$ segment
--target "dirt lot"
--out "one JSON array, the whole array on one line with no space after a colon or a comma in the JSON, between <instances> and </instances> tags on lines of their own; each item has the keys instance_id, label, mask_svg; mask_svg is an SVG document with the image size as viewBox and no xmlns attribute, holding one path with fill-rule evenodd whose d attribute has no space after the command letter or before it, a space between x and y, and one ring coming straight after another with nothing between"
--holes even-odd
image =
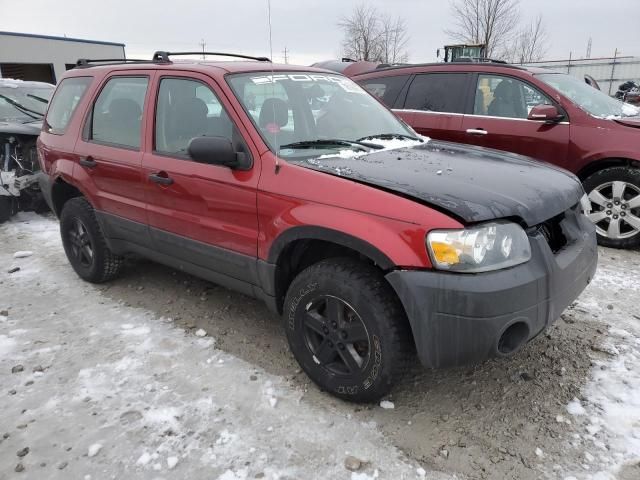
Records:
<instances>
[{"instance_id":1,"label":"dirt lot","mask_svg":"<svg viewBox=\"0 0 640 480\"><path fill-rule=\"evenodd\" d=\"M279 320L259 302L195 278L143 260L130 261L122 277L108 285L82 287L102 296L105 302L147 312L151 318L169 318L174 325L192 334L201 328L214 339L216 348L269 374L299 394L299 408L324 409L380 432L384 441L398 449L407 462L431 472L443 472L470 479L607 478L640 479L640 296L640 253L600 249L600 267L595 281L555 325L511 359L491 361L474 367L440 371L426 371L417 366L412 373L391 395L395 408L387 411L376 405L357 406L342 402L319 391L301 372L288 350ZM1 241L10 251L31 248L37 257L37 233L8 236L20 230L20 219L0 230ZM3 264L0 309L13 308L29 300L19 297ZM54 263L66 269L64 254L55 240L50 240ZM39 224L51 234L51 221L22 216L21 220ZM192 359L181 358L184 368ZM0 453L0 479L4 470ZM40 287L33 285L32 292L37 295Z\"/></svg>"}]
</instances>

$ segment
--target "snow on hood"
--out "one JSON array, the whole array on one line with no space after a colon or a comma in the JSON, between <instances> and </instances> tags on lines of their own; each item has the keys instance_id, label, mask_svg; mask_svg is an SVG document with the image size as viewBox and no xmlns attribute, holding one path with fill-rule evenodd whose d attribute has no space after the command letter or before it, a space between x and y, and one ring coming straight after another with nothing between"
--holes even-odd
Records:
<instances>
[{"instance_id":1,"label":"snow on hood","mask_svg":"<svg viewBox=\"0 0 640 480\"><path fill-rule=\"evenodd\" d=\"M385 139L377 139L367 140L367 143L380 145L384 148L367 151L356 151L349 149L340 150L340 151L334 154L327 154L317 157L318 159L335 158L339 158L346 159L355 158L367 155L371 153L410 147L427 143L430 139L429 137L419 136L420 140L407 139L403 138ZM313 164L313 159L309 161Z\"/></svg>"}]
</instances>

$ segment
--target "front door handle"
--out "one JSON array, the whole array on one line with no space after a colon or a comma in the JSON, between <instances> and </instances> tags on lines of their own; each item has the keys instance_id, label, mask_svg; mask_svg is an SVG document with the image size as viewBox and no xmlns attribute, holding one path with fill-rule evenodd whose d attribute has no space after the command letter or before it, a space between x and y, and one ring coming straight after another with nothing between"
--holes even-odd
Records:
<instances>
[{"instance_id":1,"label":"front door handle","mask_svg":"<svg viewBox=\"0 0 640 480\"><path fill-rule=\"evenodd\" d=\"M91 169L97 167L97 162L90 156L86 156L88 157L81 157L79 160L79 164L83 166Z\"/></svg>"},{"instance_id":2,"label":"front door handle","mask_svg":"<svg viewBox=\"0 0 640 480\"><path fill-rule=\"evenodd\" d=\"M174 183L174 180L167 175L166 172L157 172L149 175L149 177L148 177L152 182L163 185L170 185Z\"/></svg>"},{"instance_id":3,"label":"front door handle","mask_svg":"<svg viewBox=\"0 0 640 480\"><path fill-rule=\"evenodd\" d=\"M487 135L488 133L486 130L478 128L479 129L467 129L466 132L467 134L474 135Z\"/></svg>"}]
</instances>

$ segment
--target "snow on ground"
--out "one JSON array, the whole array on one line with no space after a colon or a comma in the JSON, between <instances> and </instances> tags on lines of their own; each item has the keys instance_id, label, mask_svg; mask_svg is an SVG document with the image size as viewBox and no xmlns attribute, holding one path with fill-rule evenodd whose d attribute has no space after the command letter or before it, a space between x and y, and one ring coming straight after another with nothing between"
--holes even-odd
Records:
<instances>
[{"instance_id":1,"label":"snow on ground","mask_svg":"<svg viewBox=\"0 0 640 480\"><path fill-rule=\"evenodd\" d=\"M215 339L190 335L174 327L170 318L159 318L144 310L128 307L103 297L93 286L79 280L67 263L59 241L58 224L54 219L22 214L0 228L0 284L0 478L65 479L175 478L237 480L252 478L281 479L402 479L425 478L424 471L416 464L410 463L371 426L359 422L333 408L310 405L302 399L302 393L280 377L265 373L262 369L215 349ZM344 462L349 454L364 462L357 473L346 470ZM13 259L13 252L28 248L34 255ZM427 473L426 478L445 478L442 474ZM7 270L16 266L21 270L8 275Z\"/></svg>"},{"instance_id":2,"label":"snow on ground","mask_svg":"<svg viewBox=\"0 0 640 480\"><path fill-rule=\"evenodd\" d=\"M618 478L640 479L640 466L633 467L640 462L640 304L636 304L635 313L629 313L613 304L597 302L597 299L612 293L622 301L640 299L640 262L620 259L615 250L601 250L605 255L614 257L615 262L600 262L597 274L588 289L588 295L583 295L577 302L576 309L590 312L593 317L605 319L609 325L607 339L594 353L590 380L582 392L583 399L575 399L567 405L568 418L574 426L569 447L573 450L583 451L584 461L578 470L572 472L567 478L604 480Z\"/></svg>"}]
</instances>

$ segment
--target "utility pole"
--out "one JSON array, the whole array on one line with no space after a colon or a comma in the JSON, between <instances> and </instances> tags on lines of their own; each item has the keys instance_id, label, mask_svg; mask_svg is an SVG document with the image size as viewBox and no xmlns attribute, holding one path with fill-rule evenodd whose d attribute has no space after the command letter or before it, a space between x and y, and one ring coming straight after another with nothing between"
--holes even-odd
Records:
<instances>
[{"instance_id":1,"label":"utility pole","mask_svg":"<svg viewBox=\"0 0 640 480\"><path fill-rule=\"evenodd\" d=\"M199 44L202 48L202 59L205 60L205 49L206 43L203 38Z\"/></svg>"},{"instance_id":2,"label":"utility pole","mask_svg":"<svg viewBox=\"0 0 640 480\"><path fill-rule=\"evenodd\" d=\"M285 47L283 52L284 56L284 63L287 64L288 64L288 52L289 52L286 46Z\"/></svg>"},{"instance_id":3,"label":"utility pole","mask_svg":"<svg viewBox=\"0 0 640 480\"><path fill-rule=\"evenodd\" d=\"M609 87L608 94L611 95L611 92L614 79L614 74L616 62L618 54L618 50L616 47L614 54L612 66L611 70L611 74Z\"/></svg>"}]
</instances>

